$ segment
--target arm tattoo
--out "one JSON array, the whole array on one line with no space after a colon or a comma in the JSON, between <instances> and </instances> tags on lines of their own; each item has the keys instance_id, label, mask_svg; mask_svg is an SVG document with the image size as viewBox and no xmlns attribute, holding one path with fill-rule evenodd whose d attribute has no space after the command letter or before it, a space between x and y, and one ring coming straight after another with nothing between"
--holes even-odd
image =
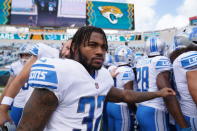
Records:
<instances>
[{"instance_id":1,"label":"arm tattoo","mask_svg":"<svg viewBox=\"0 0 197 131\"><path fill-rule=\"evenodd\" d=\"M24 109L22 117L18 126L17 131L42 131L49 120L52 114L56 109L56 108L58 105L58 100L54 93L46 89L35 89L33 92Z\"/></svg>"},{"instance_id":2,"label":"arm tattoo","mask_svg":"<svg viewBox=\"0 0 197 131\"><path fill-rule=\"evenodd\" d=\"M155 92L137 92L130 90L123 90L116 88L112 87L110 91L108 93L106 99L106 101L117 102L124 102L132 104L132 103L136 103L146 101L154 98L159 97L157 93Z\"/></svg>"}]
</instances>

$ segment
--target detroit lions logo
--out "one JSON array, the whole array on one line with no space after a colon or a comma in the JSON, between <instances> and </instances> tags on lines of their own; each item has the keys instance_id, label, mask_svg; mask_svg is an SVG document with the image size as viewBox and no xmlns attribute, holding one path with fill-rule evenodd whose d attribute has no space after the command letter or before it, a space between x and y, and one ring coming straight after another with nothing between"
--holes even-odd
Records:
<instances>
[{"instance_id":1,"label":"detroit lions logo","mask_svg":"<svg viewBox=\"0 0 197 131\"><path fill-rule=\"evenodd\" d=\"M120 18L124 15L123 14L120 9L114 6L101 6L97 8L99 9L99 10L104 17L108 19L110 23L115 24L119 23L118 22L118 18Z\"/></svg>"}]
</instances>

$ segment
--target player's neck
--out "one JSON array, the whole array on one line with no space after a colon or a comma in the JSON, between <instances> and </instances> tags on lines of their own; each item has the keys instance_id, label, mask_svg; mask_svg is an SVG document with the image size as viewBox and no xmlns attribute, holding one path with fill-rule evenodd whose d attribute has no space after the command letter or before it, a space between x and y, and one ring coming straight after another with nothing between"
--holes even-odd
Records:
<instances>
[{"instance_id":1,"label":"player's neck","mask_svg":"<svg viewBox=\"0 0 197 131\"><path fill-rule=\"evenodd\" d=\"M91 76L94 76L95 74L95 70L91 68L86 68L86 69Z\"/></svg>"}]
</instances>

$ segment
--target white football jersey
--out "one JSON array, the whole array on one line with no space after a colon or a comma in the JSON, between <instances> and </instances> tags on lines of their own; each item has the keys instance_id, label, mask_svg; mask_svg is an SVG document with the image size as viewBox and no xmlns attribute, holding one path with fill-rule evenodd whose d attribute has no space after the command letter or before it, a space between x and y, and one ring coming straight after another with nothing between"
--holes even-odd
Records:
<instances>
[{"instance_id":1,"label":"white football jersey","mask_svg":"<svg viewBox=\"0 0 197 131\"><path fill-rule=\"evenodd\" d=\"M76 131L80 130L83 131L90 130L94 129L95 131L99 131L99 125L102 114L103 107L103 103L108 92L113 85L113 80L110 74L106 69L102 67L101 69L97 71L95 75L95 79L88 73L84 66L77 62L73 60L67 59L64 60L60 59L42 58L35 63L32 67L29 79L29 86L36 88L45 88L51 91L55 94L58 99L59 104L57 108L54 112L49 122L45 127L45 131Z\"/></svg>"},{"instance_id":2,"label":"white football jersey","mask_svg":"<svg viewBox=\"0 0 197 131\"><path fill-rule=\"evenodd\" d=\"M190 51L185 53L184 53L177 57L173 63L173 69L176 83L177 89L180 95L180 104L183 114L190 117L197 117L197 106L194 102L189 92L187 83L186 74L187 71L196 70L197 70L197 51Z\"/></svg>"},{"instance_id":3,"label":"white football jersey","mask_svg":"<svg viewBox=\"0 0 197 131\"><path fill-rule=\"evenodd\" d=\"M41 57L54 58L59 58L59 50L50 46L46 44L38 43L37 45L36 43L30 51L31 53L32 54L38 57L38 59L43 58ZM26 100L25 100L26 102L25 103L27 102L32 93L34 89L30 87L29 86L29 91L26 96Z\"/></svg>"},{"instance_id":4,"label":"white football jersey","mask_svg":"<svg viewBox=\"0 0 197 131\"><path fill-rule=\"evenodd\" d=\"M165 71L170 71L172 68L172 66L170 62L169 58L168 58L164 56L154 56L156 57L148 58L144 59L138 62L136 66L137 78L138 87L137 91L144 92L154 92L159 90L157 86L156 81L158 74ZM148 101L142 102L140 104L158 109L163 110L163 111L166 110L164 103L162 98L156 98Z\"/></svg>"},{"instance_id":5,"label":"white football jersey","mask_svg":"<svg viewBox=\"0 0 197 131\"><path fill-rule=\"evenodd\" d=\"M124 85L130 81L134 81L135 77L134 73L131 67L127 66L118 66L120 67L115 67L117 68L115 72L115 73L119 73L118 74L116 77L115 79L114 77L114 85L115 87L120 89L124 89ZM128 104L124 103L116 103L119 104L127 106L126 105ZM109 70L110 72L112 68L116 68L114 67L109 67L108 71Z\"/></svg>"},{"instance_id":6,"label":"white football jersey","mask_svg":"<svg viewBox=\"0 0 197 131\"><path fill-rule=\"evenodd\" d=\"M132 68L127 66L121 66L119 67L118 67L116 71L118 74L116 77L116 84L115 84L117 88L122 89L124 89L124 86L127 82L132 81L133 81L135 77L134 78L134 74Z\"/></svg>"},{"instance_id":7,"label":"white football jersey","mask_svg":"<svg viewBox=\"0 0 197 131\"><path fill-rule=\"evenodd\" d=\"M15 76L19 75L19 74L21 71L23 67L23 65L19 59L18 61L17 61L13 63L9 66L8 65L9 71L11 76Z\"/></svg>"},{"instance_id":8,"label":"white football jersey","mask_svg":"<svg viewBox=\"0 0 197 131\"><path fill-rule=\"evenodd\" d=\"M26 82L25 85L22 87L21 88L19 92L14 99L13 106L20 108L24 108L25 104L26 104L25 100L26 100L27 93L29 88L28 89L28 85ZM23 67L23 65L20 61L19 59L18 61L11 64L10 67L10 75L15 76L19 75Z\"/></svg>"}]
</instances>

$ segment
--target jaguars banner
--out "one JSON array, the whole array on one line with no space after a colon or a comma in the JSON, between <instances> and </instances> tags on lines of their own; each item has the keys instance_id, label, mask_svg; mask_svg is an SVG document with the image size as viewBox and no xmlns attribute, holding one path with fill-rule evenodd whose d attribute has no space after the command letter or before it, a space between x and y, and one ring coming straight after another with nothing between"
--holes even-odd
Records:
<instances>
[{"instance_id":1,"label":"jaguars banner","mask_svg":"<svg viewBox=\"0 0 197 131\"><path fill-rule=\"evenodd\" d=\"M9 22L10 10L11 4L11 0L0 0L0 24L8 24Z\"/></svg>"},{"instance_id":2,"label":"jaguars banner","mask_svg":"<svg viewBox=\"0 0 197 131\"><path fill-rule=\"evenodd\" d=\"M102 2L98 1L88 1L87 4L86 9L87 7L86 16L86 21L87 25L96 26L96 27L112 29L119 29L130 30L134 30L135 27L134 22L134 6L133 4L123 3Z\"/></svg>"}]
</instances>

